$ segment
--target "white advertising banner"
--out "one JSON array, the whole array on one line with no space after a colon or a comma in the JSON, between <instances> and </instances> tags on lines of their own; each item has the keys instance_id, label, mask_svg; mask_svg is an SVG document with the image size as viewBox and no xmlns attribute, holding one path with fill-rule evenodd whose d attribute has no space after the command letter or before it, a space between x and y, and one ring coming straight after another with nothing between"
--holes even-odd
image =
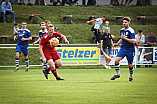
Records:
<instances>
[{"instance_id":1,"label":"white advertising banner","mask_svg":"<svg viewBox=\"0 0 157 104\"><path fill-rule=\"evenodd\" d=\"M115 51L113 51L113 57L110 63L110 65L115 65L115 60L116 56L120 49L120 47L115 48ZM105 65L106 63L105 59L102 53L101 52L100 48L99 50L99 65ZM120 62L120 65L128 65L128 62L125 56ZM133 65L135 61L135 57L134 60Z\"/></svg>"},{"instance_id":2,"label":"white advertising banner","mask_svg":"<svg viewBox=\"0 0 157 104\"><path fill-rule=\"evenodd\" d=\"M137 65L148 64L152 64L153 62L153 47L138 47L138 49L136 49L136 63Z\"/></svg>"}]
</instances>

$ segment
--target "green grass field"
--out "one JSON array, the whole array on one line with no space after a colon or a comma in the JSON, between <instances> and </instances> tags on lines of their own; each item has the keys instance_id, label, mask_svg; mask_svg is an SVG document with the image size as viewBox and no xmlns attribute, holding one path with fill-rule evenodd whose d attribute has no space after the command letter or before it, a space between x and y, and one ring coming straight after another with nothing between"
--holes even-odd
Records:
<instances>
[{"instance_id":1,"label":"green grass field","mask_svg":"<svg viewBox=\"0 0 157 104\"><path fill-rule=\"evenodd\" d=\"M155 65L153 68L143 68L145 67L135 69L134 74L134 82L128 82L129 73L128 68L123 66L120 70L121 76L120 78L113 81L109 80L115 73L113 66L111 70L102 68L104 66L95 67L97 66L87 66L83 68L75 67L61 67L61 69L57 69L58 73L61 78L65 78L65 81L56 81L53 75L49 73L49 79L47 80L44 76L40 67L30 67L29 72L25 72L25 68L20 68L19 72L13 72L14 68L0 68L0 104L155 104L157 101L157 73L157 69Z\"/></svg>"}]
</instances>

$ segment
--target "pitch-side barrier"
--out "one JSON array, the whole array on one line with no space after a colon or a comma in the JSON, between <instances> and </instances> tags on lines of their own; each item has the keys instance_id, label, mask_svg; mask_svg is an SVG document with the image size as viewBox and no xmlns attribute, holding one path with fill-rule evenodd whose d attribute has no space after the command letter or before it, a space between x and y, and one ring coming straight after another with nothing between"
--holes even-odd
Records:
<instances>
[{"instance_id":1,"label":"pitch-side barrier","mask_svg":"<svg viewBox=\"0 0 157 104\"><path fill-rule=\"evenodd\" d=\"M104 57L100 50L100 46L96 44L69 44L69 46L80 46L78 47L56 47L56 49L61 58L63 66L68 66L91 65L102 65L106 64L105 58ZM134 59L133 66L134 64L136 69L136 65L157 65L157 47L143 47L139 46L137 50L137 48L135 48L135 54L136 52ZM16 44L0 44L1 52L4 49L16 48ZM117 47L113 53L113 58L110 63L110 65L114 65L116 56L120 48L121 47ZM120 62L121 65L128 65L127 59L125 58L123 58ZM29 44L29 48L37 48L39 48L35 46L37 46L40 44L36 44L32 47L32 44ZM16 67L14 66L6 66L0 65L0 67ZM42 66L40 65L29 65L32 66ZM94 46L92 47L82 47L84 46ZM26 66L24 65L20 65L20 67ZM68 44L61 44L63 46ZM142 44L145 45L147 44ZM12 46L14 47L11 47Z\"/></svg>"}]
</instances>

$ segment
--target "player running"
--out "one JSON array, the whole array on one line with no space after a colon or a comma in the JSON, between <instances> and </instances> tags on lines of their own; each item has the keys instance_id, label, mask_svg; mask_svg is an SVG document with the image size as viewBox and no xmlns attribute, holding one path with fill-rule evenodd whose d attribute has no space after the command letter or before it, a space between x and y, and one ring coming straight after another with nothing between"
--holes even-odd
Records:
<instances>
[{"instance_id":1,"label":"player running","mask_svg":"<svg viewBox=\"0 0 157 104\"><path fill-rule=\"evenodd\" d=\"M33 45L39 42L39 44L44 34L47 33L46 24L45 22L41 22L40 25L41 30L39 32L39 36L38 41L37 39L34 43L33 41ZM40 59L41 63L43 63L43 67L45 70L47 67L47 63L44 63L43 62L42 57L41 55Z\"/></svg>"},{"instance_id":2,"label":"player running","mask_svg":"<svg viewBox=\"0 0 157 104\"><path fill-rule=\"evenodd\" d=\"M56 78L56 80L65 80L59 77L58 76L56 70L56 68L59 68L62 64L61 59L59 55L54 47L50 46L50 40L55 37L55 38L60 37L65 41L65 43L69 44L69 42L64 35L59 34L61 33L54 32L54 26L51 24L49 24L47 29L48 31L49 32L45 34L42 39L39 45L39 49L38 50L40 53L42 57L44 63L46 63L46 61L47 61L50 67L45 70L43 70L44 76L45 74L46 79L48 79L48 73L51 69L51 71L54 75Z\"/></svg>"},{"instance_id":3,"label":"player running","mask_svg":"<svg viewBox=\"0 0 157 104\"><path fill-rule=\"evenodd\" d=\"M123 25L124 29L123 27L120 32L121 34L121 39L115 44L113 45L115 46L121 43L122 42L121 48L120 49L116 57L115 62L115 67L116 75L114 75L111 79L111 80L115 80L115 79L120 77L120 71L119 73L120 67L120 63L119 65L120 60L122 60L126 55L126 57L128 61L128 65L130 74L129 81L133 81L133 69L134 69L132 64L133 62L134 57L135 53L135 34L134 30L130 27L129 27L131 19L128 17L124 17L123 20Z\"/></svg>"},{"instance_id":4,"label":"player running","mask_svg":"<svg viewBox=\"0 0 157 104\"><path fill-rule=\"evenodd\" d=\"M27 28L26 30L27 24L26 22L22 22L22 29L19 29L18 34L18 35L13 36L15 37L14 40L15 42L15 40L18 36L18 42L16 48L15 52L16 50L16 56L15 61L16 65L16 69L14 70L15 72L19 70L19 55L21 52L22 51L23 52L26 64L26 68L25 72L28 72L29 66L28 50L28 46L29 46L28 40L32 40L32 37L30 32Z\"/></svg>"}]
</instances>

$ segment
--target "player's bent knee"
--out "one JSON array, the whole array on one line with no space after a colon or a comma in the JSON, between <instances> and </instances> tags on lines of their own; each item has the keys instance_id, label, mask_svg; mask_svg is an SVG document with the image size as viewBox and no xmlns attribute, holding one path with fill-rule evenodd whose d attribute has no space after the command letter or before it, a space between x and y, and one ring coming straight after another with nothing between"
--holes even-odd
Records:
<instances>
[{"instance_id":1,"label":"player's bent knee","mask_svg":"<svg viewBox=\"0 0 157 104\"><path fill-rule=\"evenodd\" d=\"M58 67L62 66L62 62L58 62L60 63L56 63L57 67Z\"/></svg>"},{"instance_id":2,"label":"player's bent knee","mask_svg":"<svg viewBox=\"0 0 157 104\"><path fill-rule=\"evenodd\" d=\"M16 58L19 58L19 52L16 52Z\"/></svg>"},{"instance_id":3,"label":"player's bent knee","mask_svg":"<svg viewBox=\"0 0 157 104\"><path fill-rule=\"evenodd\" d=\"M61 59L57 60L56 59L55 64L56 68L60 68L58 67L62 66L62 62Z\"/></svg>"}]
</instances>

